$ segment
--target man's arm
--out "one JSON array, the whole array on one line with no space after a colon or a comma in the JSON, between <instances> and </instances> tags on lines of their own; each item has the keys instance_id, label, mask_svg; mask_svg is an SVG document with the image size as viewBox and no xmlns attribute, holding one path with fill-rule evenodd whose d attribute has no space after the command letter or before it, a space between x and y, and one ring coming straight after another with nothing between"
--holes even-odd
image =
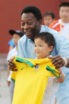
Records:
<instances>
[{"instance_id":1,"label":"man's arm","mask_svg":"<svg viewBox=\"0 0 69 104\"><path fill-rule=\"evenodd\" d=\"M19 57L24 57L23 54L23 50L22 46L23 44L22 39L23 38L19 39L18 43L18 47L17 54ZM24 47L24 46L23 45L23 47Z\"/></svg>"},{"instance_id":2,"label":"man's arm","mask_svg":"<svg viewBox=\"0 0 69 104\"><path fill-rule=\"evenodd\" d=\"M66 67L68 67L69 69L69 59L67 59L67 63Z\"/></svg>"},{"instance_id":3,"label":"man's arm","mask_svg":"<svg viewBox=\"0 0 69 104\"><path fill-rule=\"evenodd\" d=\"M52 56L54 57L49 57L52 61L53 65L54 63L55 68L59 68L65 65L65 63L64 59L60 56Z\"/></svg>"},{"instance_id":4,"label":"man's arm","mask_svg":"<svg viewBox=\"0 0 69 104\"><path fill-rule=\"evenodd\" d=\"M55 54L54 54L55 57L52 57L53 59L52 59L53 64L58 68L62 67L63 66L69 67L69 41L65 37L61 36L60 34L51 29L48 31L52 33L55 39L56 46L55 49L56 49L56 53L58 53L56 54L56 57ZM64 58L66 59L64 60ZM66 61L65 61L66 60Z\"/></svg>"}]
</instances>

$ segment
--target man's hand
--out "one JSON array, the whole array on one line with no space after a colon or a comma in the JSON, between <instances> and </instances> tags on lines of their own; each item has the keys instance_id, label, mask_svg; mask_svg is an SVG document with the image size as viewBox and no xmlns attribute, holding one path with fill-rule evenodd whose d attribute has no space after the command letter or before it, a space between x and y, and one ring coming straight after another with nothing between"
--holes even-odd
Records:
<instances>
[{"instance_id":1,"label":"man's hand","mask_svg":"<svg viewBox=\"0 0 69 104\"><path fill-rule=\"evenodd\" d=\"M8 66L9 70L16 71L17 71L16 66L13 62L13 61L15 57L12 57L8 62Z\"/></svg>"},{"instance_id":2,"label":"man's hand","mask_svg":"<svg viewBox=\"0 0 69 104\"><path fill-rule=\"evenodd\" d=\"M51 56L53 57L49 57L47 58L51 59L53 64L54 64L55 68L60 68L64 66L65 64L65 63L64 59L60 56Z\"/></svg>"}]
</instances>

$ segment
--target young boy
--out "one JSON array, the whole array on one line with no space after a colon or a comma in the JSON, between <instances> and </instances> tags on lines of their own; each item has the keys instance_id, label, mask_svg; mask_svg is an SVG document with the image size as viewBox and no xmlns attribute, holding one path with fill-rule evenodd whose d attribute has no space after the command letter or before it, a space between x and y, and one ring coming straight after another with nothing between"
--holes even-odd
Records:
<instances>
[{"instance_id":1,"label":"young boy","mask_svg":"<svg viewBox=\"0 0 69 104\"><path fill-rule=\"evenodd\" d=\"M40 34L36 35L34 39L35 46L34 50L35 48L36 57L39 59L49 57L54 48L55 44L55 41L53 36L51 36L53 35L47 32L41 32L43 33L38 33ZM55 78L50 77L48 83L47 90L45 92L44 99L42 104L55 104L55 97L54 99L55 95L55 94L58 88L58 82L61 83L64 81L64 76L61 70L59 68L59 70L61 74L60 78L57 79Z\"/></svg>"},{"instance_id":2,"label":"young boy","mask_svg":"<svg viewBox=\"0 0 69 104\"><path fill-rule=\"evenodd\" d=\"M52 12L46 12L45 14L44 12L43 19L43 24L49 27L50 24L54 21L55 21L55 14Z\"/></svg>"},{"instance_id":3,"label":"young boy","mask_svg":"<svg viewBox=\"0 0 69 104\"><path fill-rule=\"evenodd\" d=\"M34 84L35 82L34 82L34 76L38 74L33 75L33 73L30 73L30 71L32 71L32 70L36 70L37 73L39 73L39 75L43 75L44 76L44 74L40 74L40 72L38 71L38 69L40 65L38 64L39 63L39 61L41 58L43 60L50 56L49 55L51 54L52 51L53 51L55 45L55 42L53 37L52 34L49 33L48 32L43 32L38 34L38 35L34 37L34 44L36 45L35 46L34 49L36 54L37 60L38 62L35 62L35 64L34 65L36 65L30 69L28 69L28 66L25 66L23 67L24 63L27 63L25 65L29 64L29 65L31 65L31 62L33 63L33 60L30 59L28 59L31 60L31 62L28 61L24 59L22 59L23 60L23 64L21 62L22 66L19 72L18 72L18 74L16 75L16 79L15 79L16 81L15 81L15 90L14 91L13 103L12 104L16 104L16 103L19 104L19 102L22 104L22 101L24 104L27 104L28 102L27 101L29 101L29 104L55 104L55 98L54 98L55 97L55 93L56 93L58 87L58 82L63 82L64 81L64 76L61 70L59 69L59 72L60 72L60 78L57 79L55 77L53 78L53 77L51 77L49 78L48 85L47 85L47 90L45 85L45 93L43 93L43 95L44 97L43 97L43 100L41 101L42 103L38 103L37 99L38 99L36 95L36 99L35 96L36 94L33 95L33 98L31 99L31 97L30 97L32 95L32 92L34 92L32 89L32 88L35 90L35 93L38 90L38 94L37 95L39 94L40 91L39 89L40 89L40 86L39 87L36 87L37 86L39 85L37 83L36 84ZM43 83L43 80L45 80L46 81L46 79L43 78L43 79L40 77L40 79L42 79L42 81L41 84ZM35 80L36 80L36 83L39 78L36 76L36 79ZM33 81L33 82L30 83L31 78L33 79L32 81ZM25 98L24 97L26 97L28 99L25 101ZM29 89L29 85L31 87L31 90ZM32 100L34 103L31 103L30 101ZM16 65L18 68L20 65ZM44 69L43 70L45 70L46 68L43 67ZM33 99L35 98L36 100L32 100ZM39 80L39 83L40 83L40 80ZM35 61L36 59L34 59ZM47 75L49 74L47 73ZM27 76L29 74L29 76ZM20 89L22 90L20 91ZM46 65L47 63L45 64ZM31 77L32 74L32 77ZM45 77L46 77L46 74ZM34 86L34 89L33 86ZM39 95L42 96L42 95ZM45 58L43 59L43 58ZM19 68L18 69L19 70ZM24 69L22 70L22 69ZM39 70L41 70L39 69ZM22 81L20 82L20 81ZM21 83L21 82L23 82ZM25 82L27 82L25 83ZM32 83L32 85L31 84ZM30 91L28 92L28 91ZM26 95L26 94L28 94ZM21 96L19 97L19 96ZM25 61L24 61L25 60ZM37 63L37 64L36 64ZM41 63L42 64L42 63ZM34 71L35 72L35 71ZM26 73L25 73L26 72ZM29 82L29 83L28 82ZM46 83L46 82L45 82ZM35 87L36 87L36 88ZM42 88L42 87L41 87ZM40 98L39 98L40 99ZM42 99L42 98L41 99ZM40 100L39 100L40 101ZM36 103L37 102L37 103Z\"/></svg>"}]
</instances>

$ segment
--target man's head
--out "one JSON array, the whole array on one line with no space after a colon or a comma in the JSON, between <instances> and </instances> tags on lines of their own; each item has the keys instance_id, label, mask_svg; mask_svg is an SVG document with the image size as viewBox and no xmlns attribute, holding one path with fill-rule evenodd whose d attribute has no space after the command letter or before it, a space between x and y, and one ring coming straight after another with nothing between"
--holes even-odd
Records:
<instances>
[{"instance_id":1,"label":"man's head","mask_svg":"<svg viewBox=\"0 0 69 104\"><path fill-rule=\"evenodd\" d=\"M21 15L21 28L24 33L26 33L27 37L29 38L33 38L34 37L36 33L40 31L40 28L42 17L40 10L36 7L34 6L29 6L27 7L26 7L22 10Z\"/></svg>"},{"instance_id":2,"label":"man's head","mask_svg":"<svg viewBox=\"0 0 69 104\"><path fill-rule=\"evenodd\" d=\"M52 34L47 32L43 32L38 34L34 37L35 49L35 51L37 58L44 58L48 56L49 56L53 49L55 45L55 40Z\"/></svg>"},{"instance_id":3,"label":"man's head","mask_svg":"<svg viewBox=\"0 0 69 104\"><path fill-rule=\"evenodd\" d=\"M44 12L43 19L43 24L49 26L55 18L55 16L53 12L46 12L45 14Z\"/></svg>"},{"instance_id":4,"label":"man's head","mask_svg":"<svg viewBox=\"0 0 69 104\"><path fill-rule=\"evenodd\" d=\"M59 6L59 12L60 20L61 18L63 22L69 22L69 2L62 2Z\"/></svg>"},{"instance_id":5,"label":"man's head","mask_svg":"<svg viewBox=\"0 0 69 104\"><path fill-rule=\"evenodd\" d=\"M15 30L11 29L10 28L9 33L12 37L15 45L17 45L18 40L23 36L23 33L19 30Z\"/></svg>"}]
</instances>

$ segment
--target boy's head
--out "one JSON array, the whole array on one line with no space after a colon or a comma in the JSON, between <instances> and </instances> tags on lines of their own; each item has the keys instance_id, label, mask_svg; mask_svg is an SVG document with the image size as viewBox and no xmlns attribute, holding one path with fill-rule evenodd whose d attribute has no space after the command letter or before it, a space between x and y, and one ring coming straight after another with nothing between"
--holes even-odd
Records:
<instances>
[{"instance_id":1,"label":"boy's head","mask_svg":"<svg viewBox=\"0 0 69 104\"><path fill-rule=\"evenodd\" d=\"M16 30L10 29L9 32L13 39L15 45L17 45L18 40L23 36L23 34L20 30Z\"/></svg>"},{"instance_id":2,"label":"boy's head","mask_svg":"<svg viewBox=\"0 0 69 104\"><path fill-rule=\"evenodd\" d=\"M11 29L8 31L11 36L15 35L15 34L19 36L20 37L24 36L23 35L23 34L24 33L19 30L15 30Z\"/></svg>"},{"instance_id":3,"label":"boy's head","mask_svg":"<svg viewBox=\"0 0 69 104\"><path fill-rule=\"evenodd\" d=\"M62 2L59 6L59 15L63 22L69 22L69 2Z\"/></svg>"},{"instance_id":4,"label":"boy's head","mask_svg":"<svg viewBox=\"0 0 69 104\"><path fill-rule=\"evenodd\" d=\"M55 45L55 40L52 34L47 32L41 32L43 33L38 33L40 34L36 35L34 39L35 46L34 50L35 48L35 51L37 58L44 58L48 56L49 56L53 49Z\"/></svg>"},{"instance_id":5,"label":"boy's head","mask_svg":"<svg viewBox=\"0 0 69 104\"><path fill-rule=\"evenodd\" d=\"M44 13L43 17L43 21L44 25L45 25L49 26L55 18L55 16L53 12L48 12Z\"/></svg>"}]
</instances>

